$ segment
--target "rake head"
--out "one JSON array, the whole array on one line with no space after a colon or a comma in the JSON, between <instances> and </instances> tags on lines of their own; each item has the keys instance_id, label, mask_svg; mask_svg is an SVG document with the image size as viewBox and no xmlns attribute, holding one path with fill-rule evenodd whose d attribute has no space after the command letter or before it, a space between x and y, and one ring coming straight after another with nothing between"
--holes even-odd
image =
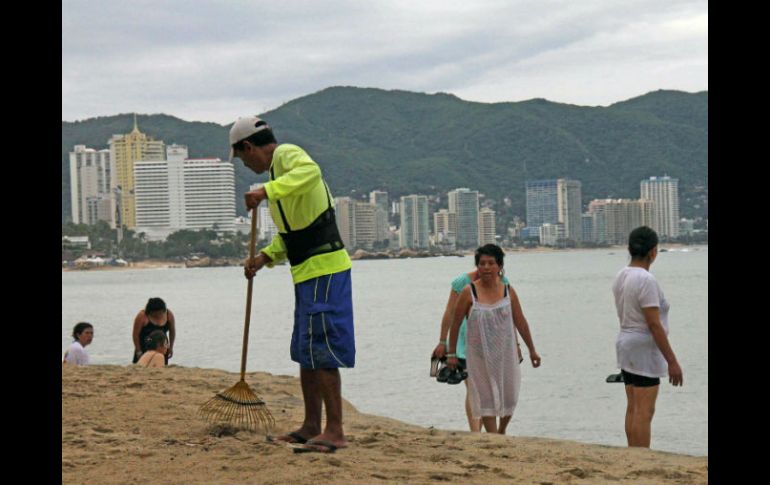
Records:
<instances>
[{"instance_id":1,"label":"rake head","mask_svg":"<svg viewBox=\"0 0 770 485\"><path fill-rule=\"evenodd\" d=\"M243 379L233 386L217 394L199 408L199 414L209 422L223 422L253 430L263 429L267 434L275 424L275 420L264 402L248 385Z\"/></svg>"}]
</instances>

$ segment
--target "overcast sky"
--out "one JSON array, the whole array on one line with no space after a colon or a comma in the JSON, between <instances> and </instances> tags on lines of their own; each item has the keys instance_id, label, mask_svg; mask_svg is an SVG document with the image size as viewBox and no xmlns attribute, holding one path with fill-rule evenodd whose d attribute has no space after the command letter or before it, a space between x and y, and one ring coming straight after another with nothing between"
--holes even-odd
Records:
<instances>
[{"instance_id":1,"label":"overcast sky","mask_svg":"<svg viewBox=\"0 0 770 485\"><path fill-rule=\"evenodd\" d=\"M263 113L293 99L338 85L427 92L448 92L466 100L484 102L517 101L535 98L580 105L604 106L662 88L692 92L708 90L708 2L704 0L310 0L251 1L171 0L62 0L62 120L71 121L130 112L169 114L190 121L209 121L227 125L240 116Z\"/></svg>"}]
</instances>

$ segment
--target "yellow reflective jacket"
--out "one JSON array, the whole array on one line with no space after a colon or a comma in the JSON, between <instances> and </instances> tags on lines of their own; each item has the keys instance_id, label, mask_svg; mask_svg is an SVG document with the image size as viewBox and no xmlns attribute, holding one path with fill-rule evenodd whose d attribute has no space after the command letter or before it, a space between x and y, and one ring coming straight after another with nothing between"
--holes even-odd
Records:
<instances>
[{"instance_id":1,"label":"yellow reflective jacket","mask_svg":"<svg viewBox=\"0 0 770 485\"><path fill-rule=\"evenodd\" d=\"M322 178L320 167L302 148L292 144L280 144L273 153L271 170L275 178L264 184L268 199L268 206L273 220L280 232L286 232L277 202L281 201L284 213L291 230L299 230L307 227L322 213L328 208L329 202L334 206L331 193L327 199L327 189ZM320 276L347 270L353 266L345 248L333 252L316 255L291 268L292 277L295 284ZM266 266L271 267L287 258L286 248L279 233L266 248L259 250L274 260Z\"/></svg>"}]
</instances>

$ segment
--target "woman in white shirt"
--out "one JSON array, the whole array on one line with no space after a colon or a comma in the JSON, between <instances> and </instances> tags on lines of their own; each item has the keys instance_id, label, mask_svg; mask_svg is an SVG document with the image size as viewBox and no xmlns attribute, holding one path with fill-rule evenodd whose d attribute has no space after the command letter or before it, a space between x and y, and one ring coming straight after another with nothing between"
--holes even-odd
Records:
<instances>
[{"instance_id":1,"label":"woman in white shirt","mask_svg":"<svg viewBox=\"0 0 770 485\"><path fill-rule=\"evenodd\" d=\"M682 370L668 341L668 316L669 306L655 278L648 270L657 256L658 237L655 231L645 226L633 230L629 236L630 264L618 273L612 287L621 328L616 341L617 362L623 377L627 398L627 408L625 420L625 430L629 446L650 448L651 434L651 425L661 377L669 376L669 382L675 386L681 386L683 382Z\"/></svg>"},{"instance_id":2,"label":"woman in white shirt","mask_svg":"<svg viewBox=\"0 0 770 485\"><path fill-rule=\"evenodd\" d=\"M72 337L73 336L74 341L67 350L64 355L63 364L85 365L89 364L90 359L85 347L92 342L94 334L93 327L90 323L84 322L80 322L74 326Z\"/></svg>"}]
</instances>

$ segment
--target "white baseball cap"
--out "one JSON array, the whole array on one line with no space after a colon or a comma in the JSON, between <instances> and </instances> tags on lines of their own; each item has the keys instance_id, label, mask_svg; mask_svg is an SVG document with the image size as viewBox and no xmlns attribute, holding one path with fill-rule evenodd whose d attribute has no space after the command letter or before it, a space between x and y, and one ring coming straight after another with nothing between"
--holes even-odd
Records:
<instances>
[{"instance_id":1,"label":"white baseball cap","mask_svg":"<svg viewBox=\"0 0 770 485\"><path fill-rule=\"evenodd\" d=\"M247 138L252 135L263 130L270 128L265 121L256 116L241 117L234 123L229 133L229 142L231 147L229 160L231 163L234 156L234 152L232 145Z\"/></svg>"}]
</instances>

